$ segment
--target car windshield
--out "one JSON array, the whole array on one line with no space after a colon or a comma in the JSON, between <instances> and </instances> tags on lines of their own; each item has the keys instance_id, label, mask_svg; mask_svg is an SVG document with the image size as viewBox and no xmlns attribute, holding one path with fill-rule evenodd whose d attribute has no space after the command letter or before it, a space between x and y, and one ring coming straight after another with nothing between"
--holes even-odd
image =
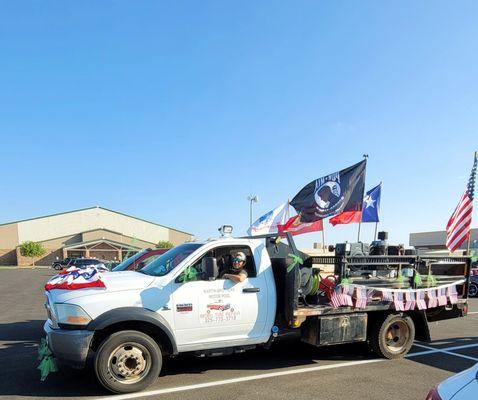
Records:
<instances>
[{"instance_id":1,"label":"car windshield","mask_svg":"<svg viewBox=\"0 0 478 400\"><path fill-rule=\"evenodd\" d=\"M115 272L122 271L128 268L131 264L132 263L148 251L148 250L144 249L146 250L141 251L126 259L115 267L112 271Z\"/></svg>"},{"instance_id":2,"label":"car windshield","mask_svg":"<svg viewBox=\"0 0 478 400\"><path fill-rule=\"evenodd\" d=\"M163 276L167 274L171 271L176 267L187 257L203 245L202 244L194 243L186 243L175 247L169 250L150 263L138 272L140 272L148 275L157 276Z\"/></svg>"}]
</instances>

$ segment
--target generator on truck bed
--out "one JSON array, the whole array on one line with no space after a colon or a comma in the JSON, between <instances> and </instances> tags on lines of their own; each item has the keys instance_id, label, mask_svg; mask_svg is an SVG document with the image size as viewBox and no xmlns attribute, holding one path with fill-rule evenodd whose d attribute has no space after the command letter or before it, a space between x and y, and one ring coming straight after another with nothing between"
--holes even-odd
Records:
<instances>
[{"instance_id":1,"label":"generator on truck bed","mask_svg":"<svg viewBox=\"0 0 478 400\"><path fill-rule=\"evenodd\" d=\"M102 283L96 287L69 290L64 285L57 288L50 283L46 292L48 318L44 326L50 348L59 361L83 369L91 358L97 380L111 392L124 393L142 390L156 380L161 369L163 358L189 352L199 356L225 355L244 351L259 346L269 347L276 337L294 331L300 331L302 340L316 346L366 341L377 354L389 358L403 357L409 350L415 337L421 340L429 340L428 321L466 316L467 286L470 263L469 258L427 258L414 255L353 255L336 250L334 256L310 257L298 250L291 235L287 233L284 239L275 235L235 238L225 235L217 239L201 242L184 243L164 253L139 272L127 271L94 275ZM230 271L231 264L240 252L247 278L239 280L224 279L224 272ZM333 266L334 274L324 274L324 265Z\"/></svg>"}]
</instances>

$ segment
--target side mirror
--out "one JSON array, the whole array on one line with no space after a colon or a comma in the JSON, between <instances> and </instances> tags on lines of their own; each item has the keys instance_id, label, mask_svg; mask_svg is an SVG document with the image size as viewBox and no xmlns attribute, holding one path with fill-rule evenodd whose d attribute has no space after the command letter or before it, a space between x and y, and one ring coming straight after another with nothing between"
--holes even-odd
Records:
<instances>
[{"instance_id":1,"label":"side mirror","mask_svg":"<svg viewBox=\"0 0 478 400\"><path fill-rule=\"evenodd\" d=\"M205 281L206 280L214 280L217 278L218 274L217 260L213 257L204 257L202 260L201 264L201 268L204 274Z\"/></svg>"}]
</instances>

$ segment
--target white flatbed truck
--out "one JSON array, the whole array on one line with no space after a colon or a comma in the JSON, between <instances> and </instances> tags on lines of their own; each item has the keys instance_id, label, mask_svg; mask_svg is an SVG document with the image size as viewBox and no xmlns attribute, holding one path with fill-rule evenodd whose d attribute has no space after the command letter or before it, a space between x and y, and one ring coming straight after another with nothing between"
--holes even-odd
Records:
<instances>
[{"instance_id":1,"label":"white flatbed truck","mask_svg":"<svg viewBox=\"0 0 478 400\"><path fill-rule=\"evenodd\" d=\"M188 352L201 356L225 355L248 350L258 346L270 346L276 336L300 329L302 340L315 346L366 341L378 355L388 358L403 357L410 349L414 339L430 340L427 321L459 317L467 314L467 291L470 263L468 258L421 259L417 256L373 256L353 258L342 256L310 258L297 250L290 234L282 243L273 234L260 237L235 238L226 236L210 241L185 243L170 250L140 271L111 272L102 274L105 289L53 290L45 292L48 318L44 325L48 345L59 362L77 368L92 366L99 382L112 393L139 392L154 382L159 375L164 358ZM393 269L413 264L418 268L438 269L437 280L441 283L464 277L467 281L458 287L458 303L421 311L396 311L390 304L373 298L364 310L351 307L333 308L327 299L319 293L309 296L303 276L320 273L312 264L334 264L337 277L355 276L352 281L368 282L370 277L363 278L355 272L360 268ZM221 271L228 267L232 256L238 250L247 255L246 269L249 276L243 283L219 278ZM294 263L289 253L301 257L303 264Z\"/></svg>"}]
</instances>

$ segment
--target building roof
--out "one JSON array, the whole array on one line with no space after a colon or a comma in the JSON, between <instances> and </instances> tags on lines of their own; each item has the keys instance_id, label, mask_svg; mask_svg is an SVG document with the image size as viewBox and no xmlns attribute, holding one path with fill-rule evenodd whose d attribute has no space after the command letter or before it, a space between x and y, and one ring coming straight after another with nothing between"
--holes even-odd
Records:
<instances>
[{"instance_id":1,"label":"building roof","mask_svg":"<svg viewBox=\"0 0 478 400\"><path fill-rule=\"evenodd\" d=\"M141 247L136 246L123 243L115 241L110 239L106 239L102 238L103 239L99 239L75 243L65 246L64 245L64 249L71 250L71 249L75 249L83 247L86 247L102 243L106 243L119 248L125 248L133 250L141 250ZM94 246L92 249L94 250ZM98 249L101 250L103 249Z\"/></svg>"},{"instance_id":2,"label":"building roof","mask_svg":"<svg viewBox=\"0 0 478 400\"><path fill-rule=\"evenodd\" d=\"M138 220L144 222L152 224L157 226L189 235L193 236L193 234L167 226L163 225L147 220L133 216L113 210L99 206L92 206L94 207L89 207L63 212L46 215L38 217L31 218L1 223L0 226L9 225L29 221L38 220L51 217L75 213L87 210L96 209L101 209L107 211Z\"/></svg>"},{"instance_id":3,"label":"building roof","mask_svg":"<svg viewBox=\"0 0 478 400\"><path fill-rule=\"evenodd\" d=\"M420 247L441 246L445 247L446 239L446 231L434 231L426 232L410 233L409 242L410 245L416 247ZM471 229L471 241L478 240L478 229ZM466 248L466 240L460 248Z\"/></svg>"}]
</instances>

